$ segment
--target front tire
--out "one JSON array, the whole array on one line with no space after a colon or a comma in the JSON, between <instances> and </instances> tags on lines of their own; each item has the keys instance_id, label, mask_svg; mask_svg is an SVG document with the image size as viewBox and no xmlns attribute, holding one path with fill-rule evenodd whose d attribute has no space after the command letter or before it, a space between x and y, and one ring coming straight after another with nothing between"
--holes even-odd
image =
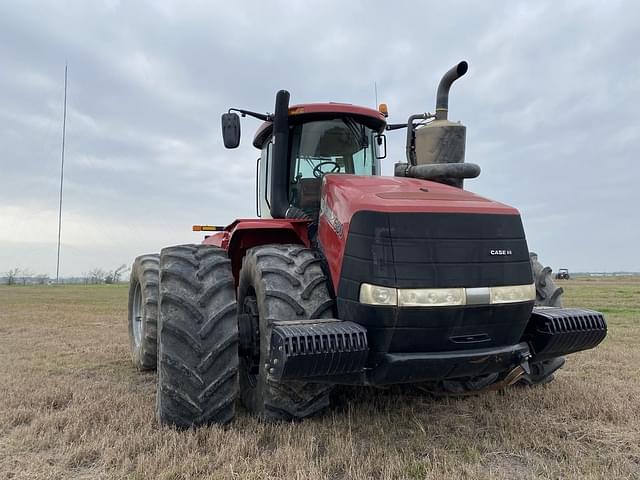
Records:
<instances>
[{"instance_id":1,"label":"front tire","mask_svg":"<svg viewBox=\"0 0 640 480\"><path fill-rule=\"evenodd\" d=\"M227 424L235 416L235 402L238 395L238 341L237 310L234 283L230 262L225 251L215 246L203 245L181 245L163 249L160 258L160 315L159 319L157 413L159 422L184 428L211 423Z\"/></svg>"},{"instance_id":2,"label":"front tire","mask_svg":"<svg viewBox=\"0 0 640 480\"><path fill-rule=\"evenodd\" d=\"M156 369L157 359L157 330L158 308L159 254L148 254L137 257L134 261L131 271L128 304L128 327L133 365L141 371Z\"/></svg>"},{"instance_id":3,"label":"front tire","mask_svg":"<svg viewBox=\"0 0 640 480\"><path fill-rule=\"evenodd\" d=\"M553 279L551 267L545 267L539 262L537 253L530 252L530 259L535 283L536 293L535 306L555 307L562 308L562 295L564 291L561 287L557 287ZM531 373L523 376L517 384L531 386L540 385L549 383L555 379L554 373L565 365L565 357L555 357L544 361L531 364Z\"/></svg>"},{"instance_id":4,"label":"front tire","mask_svg":"<svg viewBox=\"0 0 640 480\"><path fill-rule=\"evenodd\" d=\"M534 278L536 290L536 295L535 306L539 306L562 307L562 301L561 297L563 293L563 289L557 286L553 280L551 267L545 267L539 262L537 253L530 252L530 260Z\"/></svg>"},{"instance_id":5,"label":"front tire","mask_svg":"<svg viewBox=\"0 0 640 480\"><path fill-rule=\"evenodd\" d=\"M266 245L250 249L245 256L240 274L238 294L239 320L248 324L241 327L241 331L254 335L254 348L246 348L241 358L240 381L242 402L248 410L267 421L285 421L304 418L316 414L329 406L329 394L332 386L298 381L278 382L269 376L268 365L271 326L274 321L293 321L317 318L332 318L334 302L329 293L319 259L314 251L299 245Z\"/></svg>"}]
</instances>

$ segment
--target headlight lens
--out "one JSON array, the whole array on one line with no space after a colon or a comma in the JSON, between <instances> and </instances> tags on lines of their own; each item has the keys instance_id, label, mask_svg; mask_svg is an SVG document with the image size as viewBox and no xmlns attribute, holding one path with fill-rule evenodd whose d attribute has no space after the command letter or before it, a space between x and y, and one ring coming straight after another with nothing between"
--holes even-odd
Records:
<instances>
[{"instance_id":1,"label":"headlight lens","mask_svg":"<svg viewBox=\"0 0 640 480\"><path fill-rule=\"evenodd\" d=\"M363 283L360 289L360 302L363 303L373 305L380 305L397 306L397 290L394 288L372 285Z\"/></svg>"},{"instance_id":2,"label":"headlight lens","mask_svg":"<svg viewBox=\"0 0 640 480\"><path fill-rule=\"evenodd\" d=\"M490 287L490 304L497 304L521 302L535 300L536 291L534 283L529 285L508 286L494 287Z\"/></svg>"},{"instance_id":3,"label":"headlight lens","mask_svg":"<svg viewBox=\"0 0 640 480\"><path fill-rule=\"evenodd\" d=\"M466 302L465 288L444 288L440 289L398 289L398 306L449 306L464 305Z\"/></svg>"},{"instance_id":4,"label":"headlight lens","mask_svg":"<svg viewBox=\"0 0 640 480\"><path fill-rule=\"evenodd\" d=\"M476 288L438 288L416 289L399 289L362 283L360 290L360 302L365 304L376 305L408 307L424 307L457 306L471 304L475 305L490 304L500 304L533 301L536 295L535 284L524 285ZM484 298L476 299L478 290L484 291ZM469 290L469 302L467 302L467 290Z\"/></svg>"}]
</instances>

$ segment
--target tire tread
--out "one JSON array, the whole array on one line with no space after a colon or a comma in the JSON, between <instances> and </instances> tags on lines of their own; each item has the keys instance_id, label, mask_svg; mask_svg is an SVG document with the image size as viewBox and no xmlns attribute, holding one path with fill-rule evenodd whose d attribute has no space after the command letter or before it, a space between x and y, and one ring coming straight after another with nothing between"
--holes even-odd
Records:
<instances>
[{"instance_id":1,"label":"tire tread","mask_svg":"<svg viewBox=\"0 0 640 480\"><path fill-rule=\"evenodd\" d=\"M255 292L260 314L260 327L261 347L264 356L268 350L262 343L270 341L270 325L275 321L291 321L333 317L334 300L330 296L327 284L327 279L320 265L320 261L314 251L299 245L278 244L255 247L247 252L240 275L239 305L242 305L244 296L249 289ZM297 420L317 414L329 406L329 394L332 389L332 385L311 383L298 381L278 382L269 376L265 369L261 368L258 377L258 385L254 387L246 379L246 372L241 373L242 397L244 405L266 421L284 421Z\"/></svg>"},{"instance_id":2,"label":"tire tread","mask_svg":"<svg viewBox=\"0 0 640 480\"><path fill-rule=\"evenodd\" d=\"M161 362L159 366L156 410L160 422L185 428L213 423L226 424L235 417L235 400L238 395L238 336L236 311L235 286L230 265L225 251L217 247L206 245L180 245L162 249L160 261L160 297L159 344Z\"/></svg>"}]
</instances>

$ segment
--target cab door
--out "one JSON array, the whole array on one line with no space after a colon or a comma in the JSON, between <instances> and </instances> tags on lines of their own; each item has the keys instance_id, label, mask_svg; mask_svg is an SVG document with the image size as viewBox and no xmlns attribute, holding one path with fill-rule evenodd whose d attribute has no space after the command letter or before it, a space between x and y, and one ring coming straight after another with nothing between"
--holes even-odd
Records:
<instances>
[{"instance_id":1,"label":"cab door","mask_svg":"<svg viewBox=\"0 0 640 480\"><path fill-rule=\"evenodd\" d=\"M262 218L272 218L270 213L271 185L271 178L269 172L271 165L273 141L269 140L262 148L257 171L257 188L256 193L258 198L256 199L257 215Z\"/></svg>"}]
</instances>

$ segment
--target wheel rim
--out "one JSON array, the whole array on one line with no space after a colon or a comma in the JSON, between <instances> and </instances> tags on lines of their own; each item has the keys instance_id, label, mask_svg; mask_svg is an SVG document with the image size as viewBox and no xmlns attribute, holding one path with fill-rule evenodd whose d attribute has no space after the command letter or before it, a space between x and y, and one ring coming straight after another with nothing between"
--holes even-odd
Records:
<instances>
[{"instance_id":1,"label":"wheel rim","mask_svg":"<svg viewBox=\"0 0 640 480\"><path fill-rule=\"evenodd\" d=\"M136 347L140 345L142 336L143 309L141 287L140 283L137 283L134 291L132 315L132 326L134 342Z\"/></svg>"},{"instance_id":2,"label":"wheel rim","mask_svg":"<svg viewBox=\"0 0 640 480\"><path fill-rule=\"evenodd\" d=\"M247 352L243 355L242 360L245 364L246 375L249 385L254 389L257 383L260 365L260 352L259 331L255 331L259 328L259 315L257 305L257 299L253 296L247 296L243 303L242 312L250 323L248 327L251 333L252 352Z\"/></svg>"}]
</instances>

